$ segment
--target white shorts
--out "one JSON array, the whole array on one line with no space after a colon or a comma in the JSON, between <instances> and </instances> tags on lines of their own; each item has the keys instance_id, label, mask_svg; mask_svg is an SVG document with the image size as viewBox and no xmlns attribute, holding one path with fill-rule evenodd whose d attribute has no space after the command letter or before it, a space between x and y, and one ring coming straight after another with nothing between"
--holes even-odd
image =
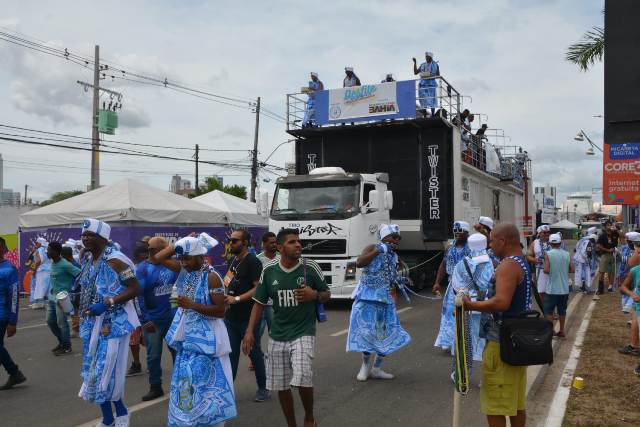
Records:
<instances>
[{"instance_id":1,"label":"white shorts","mask_svg":"<svg viewBox=\"0 0 640 427\"><path fill-rule=\"evenodd\" d=\"M539 293L545 293L546 291L546 287L549 281L549 275L545 273L544 273L542 269L538 269L536 270L537 276L537 289Z\"/></svg>"},{"instance_id":2,"label":"white shorts","mask_svg":"<svg viewBox=\"0 0 640 427\"><path fill-rule=\"evenodd\" d=\"M266 362L267 389L273 391L289 390L291 386L298 387L313 387L312 379L313 375L312 368L312 361L314 357L315 340L315 336L303 336L291 341L276 341L270 338L268 344L268 353L266 356Z\"/></svg>"}]
</instances>

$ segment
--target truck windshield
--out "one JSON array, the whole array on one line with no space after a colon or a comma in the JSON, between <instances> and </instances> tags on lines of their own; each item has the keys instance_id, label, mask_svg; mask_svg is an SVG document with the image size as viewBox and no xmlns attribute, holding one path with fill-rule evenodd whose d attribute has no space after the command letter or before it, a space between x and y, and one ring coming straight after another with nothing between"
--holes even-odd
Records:
<instances>
[{"instance_id":1,"label":"truck windshield","mask_svg":"<svg viewBox=\"0 0 640 427\"><path fill-rule=\"evenodd\" d=\"M293 217L310 219L333 218L346 218L356 215L359 211L359 182L350 181L344 182L325 182L285 183L277 185L272 208L272 217L292 218Z\"/></svg>"}]
</instances>

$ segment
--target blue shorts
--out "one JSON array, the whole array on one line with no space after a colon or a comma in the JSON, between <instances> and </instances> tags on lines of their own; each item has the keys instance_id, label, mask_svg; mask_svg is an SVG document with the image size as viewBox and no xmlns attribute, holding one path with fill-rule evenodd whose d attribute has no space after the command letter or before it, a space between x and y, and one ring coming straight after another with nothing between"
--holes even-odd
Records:
<instances>
[{"instance_id":1,"label":"blue shorts","mask_svg":"<svg viewBox=\"0 0 640 427\"><path fill-rule=\"evenodd\" d=\"M546 316L550 316L554 314L554 309L557 309L557 314L560 316L565 316L567 308L569 295L567 294L549 294L547 293L544 298L544 313Z\"/></svg>"}]
</instances>

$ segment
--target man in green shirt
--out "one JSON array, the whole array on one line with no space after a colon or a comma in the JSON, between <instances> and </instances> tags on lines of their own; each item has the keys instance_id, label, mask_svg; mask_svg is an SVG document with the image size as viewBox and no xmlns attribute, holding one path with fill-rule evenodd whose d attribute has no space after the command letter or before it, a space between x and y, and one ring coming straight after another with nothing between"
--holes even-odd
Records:
<instances>
[{"instance_id":1,"label":"man in green shirt","mask_svg":"<svg viewBox=\"0 0 640 427\"><path fill-rule=\"evenodd\" d=\"M56 296L59 292L65 291L70 293L72 287L76 276L80 273L80 269L72 264L61 256L62 250L62 245L58 242L51 242L47 249L47 256L52 260L50 278L50 293L48 297L49 300L47 308L47 323L51 331L58 341L58 345L51 351L57 356L71 353L70 331L67 319L69 315L63 311L61 306L57 303Z\"/></svg>"},{"instance_id":2,"label":"man in green shirt","mask_svg":"<svg viewBox=\"0 0 640 427\"><path fill-rule=\"evenodd\" d=\"M280 261L273 261L265 265L254 298L257 303L253 306L249 323L243 339L243 353L248 354L254 344L253 329L260 320L264 308L270 297L273 301L274 318L269 333L267 368L267 389L278 392L280 403L289 427L297 427L291 386L297 387L305 410L304 427L313 427L315 423L313 408L312 360L314 356L316 325L316 303L329 301L330 293L321 270L315 262L310 260L301 260L301 246L298 229L282 229L278 234L276 239L278 251L281 256Z\"/></svg>"}]
</instances>

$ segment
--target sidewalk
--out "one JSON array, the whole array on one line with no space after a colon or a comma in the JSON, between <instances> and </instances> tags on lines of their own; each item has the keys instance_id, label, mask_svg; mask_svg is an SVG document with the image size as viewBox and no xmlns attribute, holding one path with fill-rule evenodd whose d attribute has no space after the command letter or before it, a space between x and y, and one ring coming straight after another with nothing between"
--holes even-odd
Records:
<instances>
[{"instance_id":1,"label":"sidewalk","mask_svg":"<svg viewBox=\"0 0 640 427\"><path fill-rule=\"evenodd\" d=\"M592 425L623 426L640 425L640 378L635 375L633 370L640 361L639 357L618 354L617 349L629 343L629 329L626 323L628 316L621 313L620 306L620 294L615 293L604 295L597 303L593 312L575 375L584 378L584 388L580 390L572 388L567 406L563 426L579 426Z\"/></svg>"},{"instance_id":2,"label":"sidewalk","mask_svg":"<svg viewBox=\"0 0 640 427\"><path fill-rule=\"evenodd\" d=\"M620 355L616 349L629 343L629 330L626 323L628 317L620 312L620 295L616 293L602 295L600 301L595 302L588 325L583 333L583 346L573 345L584 316L592 302L591 297L584 296L576 307L575 314L567 339L561 342L552 365L544 373L539 385L528 403L528 425L535 426L560 425L561 415L565 406L554 400L558 391L562 389L569 393L562 426L625 426L640 425L640 380L632 371L640 361L639 357ZM574 375L584 378L584 388L580 390L570 387ZM581 349L575 370L568 367L568 362L577 351ZM559 416L552 419L548 415L553 411Z\"/></svg>"}]
</instances>

